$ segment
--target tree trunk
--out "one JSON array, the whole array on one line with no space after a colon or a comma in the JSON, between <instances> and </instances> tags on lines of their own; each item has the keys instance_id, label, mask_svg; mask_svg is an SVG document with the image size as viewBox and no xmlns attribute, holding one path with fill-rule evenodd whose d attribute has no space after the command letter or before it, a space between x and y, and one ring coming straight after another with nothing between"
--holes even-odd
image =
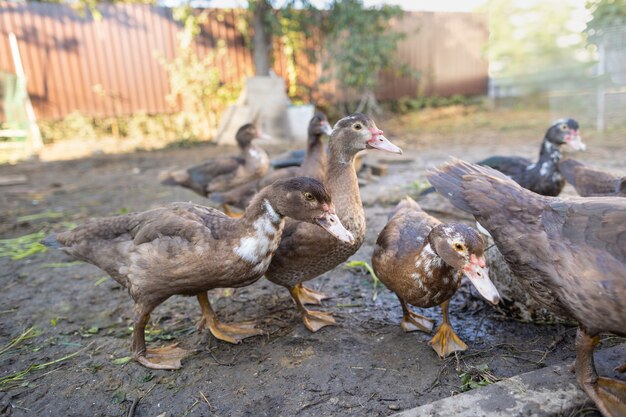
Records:
<instances>
[{"instance_id":1,"label":"tree trunk","mask_svg":"<svg viewBox=\"0 0 626 417\"><path fill-rule=\"evenodd\" d=\"M254 31L253 44L253 56L255 68L255 75L260 76L268 76L271 68L271 35L266 28L265 21L266 14L271 12L271 6L268 2L268 0L258 0L251 4L253 9L253 27Z\"/></svg>"}]
</instances>

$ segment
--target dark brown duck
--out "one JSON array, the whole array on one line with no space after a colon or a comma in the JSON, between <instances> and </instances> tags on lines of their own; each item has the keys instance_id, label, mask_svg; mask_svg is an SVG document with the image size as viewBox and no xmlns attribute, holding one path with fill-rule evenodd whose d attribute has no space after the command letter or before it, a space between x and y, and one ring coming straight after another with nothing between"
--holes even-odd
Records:
<instances>
[{"instance_id":1,"label":"dark brown duck","mask_svg":"<svg viewBox=\"0 0 626 417\"><path fill-rule=\"evenodd\" d=\"M263 276L280 241L286 216L321 226L337 238L349 243L354 239L343 227L337 216L329 194L319 181L304 177L279 181L263 190L252 202L241 219L233 219L214 209L188 203L174 203L164 207L143 212L108 218L94 219L70 231L49 236L43 243L56 247L78 259L91 263L102 269L128 290L135 303L134 310L133 356L144 366L155 369L177 369L186 352L174 346L158 349L146 349L144 331L152 310L174 294L197 296L204 316L198 326L207 326L216 337L234 344L246 337L261 334L260 330L247 326L226 325L220 322L210 306L206 291L216 288L247 286Z\"/></svg>"},{"instance_id":2,"label":"dark brown duck","mask_svg":"<svg viewBox=\"0 0 626 417\"><path fill-rule=\"evenodd\" d=\"M494 156L479 162L477 164L488 166L497 170L512 178L516 182L525 188L539 194L549 196L558 196L565 185L565 181L559 170L559 162L562 157L561 146L567 144L576 150L584 150L585 146L581 141L578 123L573 119L558 119L547 131L541 145L538 162L533 162L528 159L520 157L512 157Z\"/></svg>"},{"instance_id":3,"label":"dark brown duck","mask_svg":"<svg viewBox=\"0 0 626 417\"><path fill-rule=\"evenodd\" d=\"M455 294L461 283L462 276L466 276L486 299L495 304L499 301L498 292L489 279L484 253L485 247L483 239L476 230L463 224L445 224L424 212L416 202L408 197L397 205L388 222L378 237L372 258L373 269L379 278L399 299L403 312L402 328L408 332L418 330L428 332L432 331L433 321L413 312L407 304L425 308L441 305L443 314L443 321L430 343L441 358L457 351L467 350L467 346L453 331L448 318L449 299Z\"/></svg>"},{"instance_id":4,"label":"dark brown duck","mask_svg":"<svg viewBox=\"0 0 626 417\"><path fill-rule=\"evenodd\" d=\"M162 185L175 185L190 189L200 195L205 197L214 192L225 191L237 186L262 177L267 171L269 167L269 157L263 149L255 144L254 140L265 137L254 124L248 123L239 128L236 134L236 140L240 150L240 155L212 159L198 165L186 169L173 171L162 174L160 178Z\"/></svg>"},{"instance_id":5,"label":"dark brown duck","mask_svg":"<svg viewBox=\"0 0 626 417\"><path fill-rule=\"evenodd\" d=\"M612 332L622 336L626 335L626 230L626 199L614 197L564 198L551 198L529 192L502 174L489 168L456 160L430 173L428 178L438 191L458 208L474 215L476 219L491 235L511 270L526 287L529 293L548 308L577 321L579 325L576 343L576 374L579 383L605 416L626 416L626 382L597 376L593 361L593 351L601 332Z\"/></svg>"}]
</instances>

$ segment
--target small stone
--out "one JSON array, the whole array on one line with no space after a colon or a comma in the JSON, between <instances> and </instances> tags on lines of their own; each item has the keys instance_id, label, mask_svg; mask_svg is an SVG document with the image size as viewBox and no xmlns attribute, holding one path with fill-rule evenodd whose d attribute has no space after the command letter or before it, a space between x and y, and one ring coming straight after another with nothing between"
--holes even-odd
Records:
<instances>
[{"instance_id":1,"label":"small stone","mask_svg":"<svg viewBox=\"0 0 626 417\"><path fill-rule=\"evenodd\" d=\"M396 404L392 404L388 406L389 409L395 411L396 411L400 410L400 406L399 406Z\"/></svg>"}]
</instances>

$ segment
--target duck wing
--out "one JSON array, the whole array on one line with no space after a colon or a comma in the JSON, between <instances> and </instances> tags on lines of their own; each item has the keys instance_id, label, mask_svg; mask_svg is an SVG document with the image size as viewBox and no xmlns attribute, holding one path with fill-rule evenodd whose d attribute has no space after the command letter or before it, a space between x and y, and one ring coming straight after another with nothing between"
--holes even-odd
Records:
<instances>
[{"instance_id":1,"label":"duck wing","mask_svg":"<svg viewBox=\"0 0 626 417\"><path fill-rule=\"evenodd\" d=\"M589 329L622 332L626 314L622 301L626 295L626 202L621 198L582 198L564 199L545 197L527 191L497 171L456 160L430 174L428 178L434 186L458 208L473 214L490 233L507 262L520 278L534 298L561 314L572 316Z\"/></svg>"},{"instance_id":2,"label":"duck wing","mask_svg":"<svg viewBox=\"0 0 626 417\"><path fill-rule=\"evenodd\" d=\"M559 169L569 183L574 186L579 195L584 197L593 196L608 196L615 195L618 190L621 179L616 176L606 172L591 168L573 159L568 159L559 163Z\"/></svg>"},{"instance_id":3,"label":"duck wing","mask_svg":"<svg viewBox=\"0 0 626 417\"><path fill-rule=\"evenodd\" d=\"M126 285L125 275L131 262L131 256L140 245L150 243L166 245L163 252L168 255L181 250L182 243L194 245L201 241L219 240L234 220L217 210L189 203L174 203L164 207L142 212L107 218L99 218L93 219L69 231L59 233L46 239L48 243L54 239L63 251L77 258L98 266L124 285Z\"/></svg>"},{"instance_id":4,"label":"duck wing","mask_svg":"<svg viewBox=\"0 0 626 417\"><path fill-rule=\"evenodd\" d=\"M241 166L245 163L245 159L235 156L230 157L214 159L199 165L192 167L187 170L191 182L196 187L190 187L204 190L204 195L206 195L206 190L209 185L218 178L226 175L233 174Z\"/></svg>"},{"instance_id":5,"label":"duck wing","mask_svg":"<svg viewBox=\"0 0 626 417\"><path fill-rule=\"evenodd\" d=\"M493 156L477 163L477 164L490 167L505 174L513 178L519 177L532 163L529 159L520 157L513 157Z\"/></svg>"},{"instance_id":6,"label":"duck wing","mask_svg":"<svg viewBox=\"0 0 626 417\"><path fill-rule=\"evenodd\" d=\"M390 215L389 220L381 232L379 233L374 251L379 253L385 251L398 258L402 258L410 253L414 253L417 248L421 246L424 240L433 228L441 222L424 212L418 204L411 197L407 197L396 205L395 209Z\"/></svg>"},{"instance_id":7,"label":"duck wing","mask_svg":"<svg viewBox=\"0 0 626 417\"><path fill-rule=\"evenodd\" d=\"M217 240L222 237L223 233L233 220L220 211L215 209L191 203L173 203L164 207L136 214L129 223L129 233L133 240L133 245L141 245L165 237L179 237L191 243L196 243L207 238Z\"/></svg>"}]
</instances>

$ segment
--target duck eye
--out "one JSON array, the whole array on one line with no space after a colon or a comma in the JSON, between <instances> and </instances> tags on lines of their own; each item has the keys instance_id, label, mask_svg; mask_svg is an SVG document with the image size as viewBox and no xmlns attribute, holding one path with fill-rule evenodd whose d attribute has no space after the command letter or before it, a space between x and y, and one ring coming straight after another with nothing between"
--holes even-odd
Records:
<instances>
[{"instance_id":1,"label":"duck eye","mask_svg":"<svg viewBox=\"0 0 626 417\"><path fill-rule=\"evenodd\" d=\"M355 130L360 130L362 129L362 125L360 124L355 124L354 127Z\"/></svg>"},{"instance_id":2,"label":"duck eye","mask_svg":"<svg viewBox=\"0 0 626 417\"><path fill-rule=\"evenodd\" d=\"M309 192L305 192L304 195L306 200L308 201L312 201L314 200L314 196Z\"/></svg>"},{"instance_id":3,"label":"duck eye","mask_svg":"<svg viewBox=\"0 0 626 417\"><path fill-rule=\"evenodd\" d=\"M568 126L566 125L561 125L561 130L565 131L566 130L568 129Z\"/></svg>"},{"instance_id":4,"label":"duck eye","mask_svg":"<svg viewBox=\"0 0 626 417\"><path fill-rule=\"evenodd\" d=\"M463 245L459 243L455 243L454 246L455 250L460 251L464 249Z\"/></svg>"}]
</instances>

